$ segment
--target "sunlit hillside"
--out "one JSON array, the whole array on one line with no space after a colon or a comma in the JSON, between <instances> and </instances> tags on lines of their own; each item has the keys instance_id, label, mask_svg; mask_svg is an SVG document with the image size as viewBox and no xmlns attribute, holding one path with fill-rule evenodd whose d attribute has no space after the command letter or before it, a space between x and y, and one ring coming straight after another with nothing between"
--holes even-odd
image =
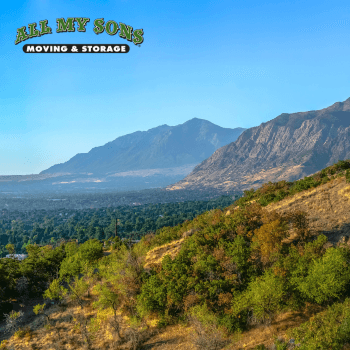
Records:
<instances>
[{"instance_id":1,"label":"sunlit hillside","mask_svg":"<svg viewBox=\"0 0 350 350\"><path fill-rule=\"evenodd\" d=\"M165 227L145 236L136 244L118 238L108 239L104 242L94 239L78 245L74 240L55 247L27 245L28 257L22 261L11 259L0 259L0 305L4 318L1 324L2 349L218 349L336 349L350 349L350 169L350 161L341 161L309 177L293 182L268 183L256 190L246 191L243 197L224 209L213 209L173 227Z\"/></svg>"}]
</instances>

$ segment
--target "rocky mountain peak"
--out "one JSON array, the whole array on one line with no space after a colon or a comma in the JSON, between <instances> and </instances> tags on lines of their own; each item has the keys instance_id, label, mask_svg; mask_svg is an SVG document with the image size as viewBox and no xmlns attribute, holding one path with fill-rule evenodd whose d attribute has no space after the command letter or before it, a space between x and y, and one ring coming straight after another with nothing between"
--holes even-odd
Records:
<instances>
[{"instance_id":1,"label":"rocky mountain peak","mask_svg":"<svg viewBox=\"0 0 350 350\"><path fill-rule=\"evenodd\" d=\"M342 102L338 102L324 109L305 112L291 113L284 113L269 121L258 126L246 130L239 136L237 140L219 149L210 157L194 168L191 174L173 186L169 186L168 189L187 188L201 188L212 187L222 189L242 189L261 184L268 181L294 180L313 173L342 159L350 159L350 98Z\"/></svg>"}]
</instances>

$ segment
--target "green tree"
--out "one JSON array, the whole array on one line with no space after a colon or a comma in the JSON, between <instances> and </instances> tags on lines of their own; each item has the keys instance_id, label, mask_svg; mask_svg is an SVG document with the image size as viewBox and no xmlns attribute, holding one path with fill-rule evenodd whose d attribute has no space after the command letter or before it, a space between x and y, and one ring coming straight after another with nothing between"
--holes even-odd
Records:
<instances>
[{"instance_id":1,"label":"green tree","mask_svg":"<svg viewBox=\"0 0 350 350\"><path fill-rule=\"evenodd\" d=\"M307 275L306 278L301 278L295 282L299 291L308 299L320 304L331 300L331 298L340 298L346 290L350 281L350 268L346 251L342 249L329 248L322 257L312 262Z\"/></svg>"},{"instance_id":2,"label":"green tree","mask_svg":"<svg viewBox=\"0 0 350 350\"><path fill-rule=\"evenodd\" d=\"M285 285L283 280L280 276L276 276L270 269L265 272L263 276L257 278L249 284L248 289L234 299L232 309L234 315L238 315L247 310L251 313L250 319L251 323L270 323L282 306L286 295Z\"/></svg>"},{"instance_id":3,"label":"green tree","mask_svg":"<svg viewBox=\"0 0 350 350\"><path fill-rule=\"evenodd\" d=\"M15 248L14 244L8 244L7 243L6 248L9 254L13 255L15 252Z\"/></svg>"},{"instance_id":4,"label":"green tree","mask_svg":"<svg viewBox=\"0 0 350 350\"><path fill-rule=\"evenodd\" d=\"M113 311L113 321L112 325L117 334L120 339L123 339L120 333L120 329L121 321L118 317L117 312L120 306L120 297L117 292L112 291L110 287L105 283L103 284L99 284L95 285L94 290L95 295L99 298L92 304L96 308L111 308Z\"/></svg>"}]
</instances>

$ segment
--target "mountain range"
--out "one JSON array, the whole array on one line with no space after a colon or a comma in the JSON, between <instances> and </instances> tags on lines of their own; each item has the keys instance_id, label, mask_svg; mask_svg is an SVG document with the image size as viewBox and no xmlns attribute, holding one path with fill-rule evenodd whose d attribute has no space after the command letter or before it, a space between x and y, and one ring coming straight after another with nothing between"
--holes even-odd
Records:
<instances>
[{"instance_id":1,"label":"mountain range","mask_svg":"<svg viewBox=\"0 0 350 350\"><path fill-rule=\"evenodd\" d=\"M242 190L258 186L269 181L276 181L285 180L292 181L314 173L338 161L350 158L350 98L342 102L338 102L324 109L295 113L284 113L273 119L256 127L249 128L240 135L237 140L217 150L207 159L195 167L189 175L174 185L166 187L168 190L185 189L214 188L221 190L237 189Z\"/></svg>"},{"instance_id":2,"label":"mountain range","mask_svg":"<svg viewBox=\"0 0 350 350\"><path fill-rule=\"evenodd\" d=\"M175 168L189 165L194 166L210 156L219 148L235 140L246 129L240 128L231 129L227 128L223 128L203 119L194 118L184 123L176 126L162 125L151 129L147 131L139 131L126 135L120 137L102 146L93 148L87 153L81 153L76 155L66 162L61 164L57 164L41 172L40 174L67 173L81 173L108 174L124 172L154 169Z\"/></svg>"},{"instance_id":3,"label":"mountain range","mask_svg":"<svg viewBox=\"0 0 350 350\"><path fill-rule=\"evenodd\" d=\"M205 159L209 157L219 148L235 140L246 129L242 128L229 129L221 127L202 119L194 118L184 123L176 126L161 125L146 131L139 131L119 137L103 146L93 148L90 152L77 154L65 163L54 165L38 174L15 176L0 176L0 190L4 192L82 192L119 190L124 191L164 187L180 180L190 173L195 166Z\"/></svg>"}]
</instances>

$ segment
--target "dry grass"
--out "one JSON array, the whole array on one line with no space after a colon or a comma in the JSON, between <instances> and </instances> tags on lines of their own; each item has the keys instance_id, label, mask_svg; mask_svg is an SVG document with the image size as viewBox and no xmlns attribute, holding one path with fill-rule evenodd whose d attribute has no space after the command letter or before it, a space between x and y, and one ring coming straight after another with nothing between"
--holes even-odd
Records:
<instances>
[{"instance_id":1,"label":"dry grass","mask_svg":"<svg viewBox=\"0 0 350 350\"><path fill-rule=\"evenodd\" d=\"M160 265L163 259L166 255L171 255L169 256L173 259L180 251L184 238L180 239L172 242L155 248L149 251L146 256L145 261L144 268L149 271L152 267L156 267Z\"/></svg>"},{"instance_id":2,"label":"dry grass","mask_svg":"<svg viewBox=\"0 0 350 350\"><path fill-rule=\"evenodd\" d=\"M306 191L301 192L291 197L288 197L279 202L270 204L265 208L270 211L275 210L280 213L286 213L300 210L306 212L311 231L315 234L323 232L333 244L340 241L342 237L350 237L350 184L346 182L344 177L333 179L328 183Z\"/></svg>"},{"instance_id":3,"label":"dry grass","mask_svg":"<svg viewBox=\"0 0 350 350\"><path fill-rule=\"evenodd\" d=\"M314 233L324 232L334 244L343 236L350 236L350 184L345 182L345 178L337 178L326 184L297 194L274 204L267 205L266 210L270 211L275 210L281 213L286 213L296 211L303 211L307 213L310 227ZM26 329L22 329L9 339L2 349L26 350L31 349L54 350L68 349L73 350L86 348L79 324L82 319L88 320L97 316L97 311L92 308L92 299L85 298L85 304L83 309L70 303L65 310L55 305L48 310L52 325L46 327L44 318L37 317L34 321L28 324ZM194 330L191 326L173 325L158 331L154 322L149 321L147 329L132 331L127 331L128 327L124 321L122 332L127 341L122 344L112 327L110 320L112 313L105 312L101 317L101 328L97 331L93 332L91 327L92 349L133 349L132 338L144 343L138 348L146 350L154 349L163 350L185 350L196 349L193 339ZM306 321L315 314L323 310L321 306L308 305L302 312L286 312L279 315L268 327L260 325L254 326L236 338L232 337L229 345L224 347L228 350L251 349L260 344L271 347L276 337L284 338L288 330L297 326ZM160 264L165 255L169 254L173 259L178 253L185 238L178 240L153 249L146 255L145 266L149 268ZM232 213L226 211L226 216Z\"/></svg>"},{"instance_id":4,"label":"dry grass","mask_svg":"<svg viewBox=\"0 0 350 350\"><path fill-rule=\"evenodd\" d=\"M18 336L14 335L7 341L5 349L25 350L30 349L55 350L67 349L71 350L80 349L87 349L81 330L80 323L86 320L88 321L89 335L92 341L92 349L121 349L120 344L120 340L113 329L110 321L112 316L112 312L105 312L100 328L96 333L89 326L89 321L92 317L96 317L99 312L91 307L92 300L85 298L86 304L83 309L70 303L65 311L58 306L51 307L48 311L51 321L51 325L46 325L44 318L37 317L35 321L27 325L27 330ZM128 327L124 324L123 332L126 337Z\"/></svg>"}]
</instances>

